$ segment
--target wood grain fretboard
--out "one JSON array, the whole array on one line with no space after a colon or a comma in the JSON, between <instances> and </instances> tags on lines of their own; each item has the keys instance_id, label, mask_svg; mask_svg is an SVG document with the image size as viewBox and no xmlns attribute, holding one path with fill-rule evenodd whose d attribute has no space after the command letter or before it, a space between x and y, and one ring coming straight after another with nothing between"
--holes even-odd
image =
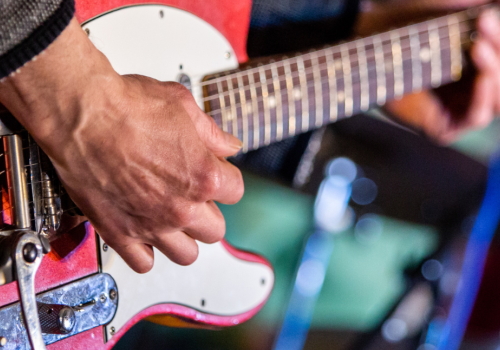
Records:
<instances>
[{"instance_id":1,"label":"wood grain fretboard","mask_svg":"<svg viewBox=\"0 0 500 350\"><path fill-rule=\"evenodd\" d=\"M374 104L382 105L387 101L400 98L405 94L443 85L461 79L464 59L463 52L470 46L475 20L484 6L441 17L369 37L307 53L257 66L223 73L207 77L204 83L204 99L206 111L222 129L240 138L244 144L244 152L296 135L366 110Z\"/></svg>"}]
</instances>

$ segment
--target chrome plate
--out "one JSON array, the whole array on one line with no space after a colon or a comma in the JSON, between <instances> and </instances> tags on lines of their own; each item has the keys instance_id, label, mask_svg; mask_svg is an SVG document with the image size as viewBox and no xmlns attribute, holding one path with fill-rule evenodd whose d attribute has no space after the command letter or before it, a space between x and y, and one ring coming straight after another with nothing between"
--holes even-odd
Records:
<instances>
[{"instance_id":1,"label":"chrome plate","mask_svg":"<svg viewBox=\"0 0 500 350\"><path fill-rule=\"evenodd\" d=\"M76 319L76 323L73 330L68 334L42 334L45 344L51 344L57 341L107 323L111 321L116 312L118 300L118 296L110 297L110 290L116 290L116 285L112 277L107 274L97 274L52 290L37 295L37 302L48 304L61 304L81 309L75 313ZM21 307L19 302L0 308L0 337L5 337L7 341L6 345L1 349L16 350L29 350L30 346L22 317Z\"/></svg>"}]
</instances>

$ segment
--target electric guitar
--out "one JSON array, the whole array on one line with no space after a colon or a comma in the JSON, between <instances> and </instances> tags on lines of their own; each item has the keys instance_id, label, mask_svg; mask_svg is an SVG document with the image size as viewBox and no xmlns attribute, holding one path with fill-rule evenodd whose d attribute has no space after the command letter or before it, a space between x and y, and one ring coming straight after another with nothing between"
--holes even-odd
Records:
<instances>
[{"instance_id":1,"label":"electric guitar","mask_svg":"<svg viewBox=\"0 0 500 350\"><path fill-rule=\"evenodd\" d=\"M140 74L164 81L178 81L190 89L197 102L222 129L240 138L246 152L358 113L410 93L460 80L464 65L464 51L470 44L478 9L460 12L359 40L254 65L237 66L246 61L245 45L251 5L250 1L158 0L76 0L77 16L90 39L108 58L119 74ZM62 208L56 177L43 153L25 132L18 133L7 125L0 125L3 138L6 188L2 191L4 228L0 233L0 345L7 349L42 349L45 343L49 349L92 349L111 348L132 325L144 318L164 325L220 327L236 325L252 317L263 305L271 293L274 277L271 266L262 257L237 250L224 242L211 245L199 244L199 259L192 266L180 267L158 253L152 271L141 275L134 273L111 248L101 242L89 223L82 225L70 235L64 235L48 243L44 233L52 232L58 227Z\"/></svg>"}]
</instances>

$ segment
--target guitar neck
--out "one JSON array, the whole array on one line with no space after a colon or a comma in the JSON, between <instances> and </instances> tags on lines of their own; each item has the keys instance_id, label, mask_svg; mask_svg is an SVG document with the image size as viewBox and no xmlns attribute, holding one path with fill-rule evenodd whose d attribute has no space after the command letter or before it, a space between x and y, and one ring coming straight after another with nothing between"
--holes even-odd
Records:
<instances>
[{"instance_id":1,"label":"guitar neck","mask_svg":"<svg viewBox=\"0 0 500 350\"><path fill-rule=\"evenodd\" d=\"M241 139L244 145L243 151L252 150L361 112L376 104L382 105L388 101L423 89L434 88L460 79L463 68L463 52L470 46L475 20L485 6L452 14L365 38L288 58L240 70L223 73L208 77L204 83L206 112L213 117L219 127Z\"/></svg>"}]
</instances>

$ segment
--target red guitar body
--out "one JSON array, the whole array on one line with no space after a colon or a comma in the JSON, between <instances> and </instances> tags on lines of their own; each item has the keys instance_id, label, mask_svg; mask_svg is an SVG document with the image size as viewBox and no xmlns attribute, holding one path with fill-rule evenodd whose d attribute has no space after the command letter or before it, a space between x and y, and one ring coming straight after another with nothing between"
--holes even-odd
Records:
<instances>
[{"instance_id":1,"label":"red guitar body","mask_svg":"<svg viewBox=\"0 0 500 350\"><path fill-rule=\"evenodd\" d=\"M149 4L172 7L189 13L208 23L226 39L239 63L247 61L246 42L250 18L251 0L220 0L216 1L194 0L76 0L76 17L82 24L93 19L126 7ZM235 325L245 321L254 315L263 306L272 288L273 278L270 278L271 282L265 297L250 309L232 315L198 311L196 307L166 300L162 303L154 303L136 313L125 323L110 333L102 325L48 345L47 349L110 349L129 328L142 319L147 318L154 322L172 326L221 327ZM43 292L104 271L100 256L103 252L98 237L89 223L81 225L70 234L65 235L52 243L52 251L43 257L40 267L36 275L35 283L36 293ZM243 262L248 262L257 266L263 266L272 272L269 264L265 259L253 254L236 250L223 241L218 249L223 249L225 254ZM17 281L0 286L0 308L20 300ZM123 292L118 285L118 294ZM107 272L114 278L113 273ZM215 276L218 271L213 271Z\"/></svg>"}]
</instances>

